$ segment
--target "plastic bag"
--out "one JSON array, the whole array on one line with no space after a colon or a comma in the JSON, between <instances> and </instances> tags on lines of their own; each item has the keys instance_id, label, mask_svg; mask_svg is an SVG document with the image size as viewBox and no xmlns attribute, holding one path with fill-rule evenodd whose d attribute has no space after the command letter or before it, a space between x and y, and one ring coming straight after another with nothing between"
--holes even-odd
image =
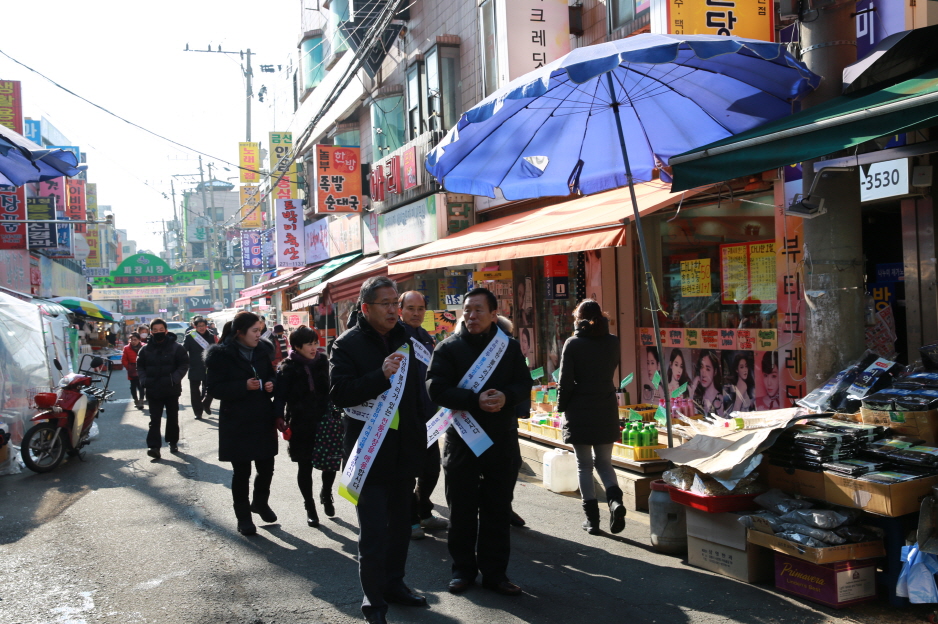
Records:
<instances>
[{"instance_id":1,"label":"plastic bag","mask_svg":"<svg viewBox=\"0 0 938 624\"><path fill-rule=\"evenodd\" d=\"M849 521L849 517L836 511L831 510L811 509L795 509L781 516L780 521L798 524L802 524L822 529L835 529L845 524Z\"/></svg>"},{"instance_id":2,"label":"plastic bag","mask_svg":"<svg viewBox=\"0 0 938 624\"><path fill-rule=\"evenodd\" d=\"M921 553L917 543L915 545L902 547L901 554L903 563L896 589L897 596L908 598L912 604L919 604L938 603L938 587L936 587L934 574L938 573L938 557L928 553Z\"/></svg>"},{"instance_id":3,"label":"plastic bag","mask_svg":"<svg viewBox=\"0 0 938 624\"><path fill-rule=\"evenodd\" d=\"M843 526L834 530L834 533L843 538L850 543L858 543L870 541L874 541L883 539L884 533L880 528L865 526Z\"/></svg>"},{"instance_id":4,"label":"plastic bag","mask_svg":"<svg viewBox=\"0 0 938 624\"><path fill-rule=\"evenodd\" d=\"M97 421L95 421L92 425L89 430L88 437L89 441L94 440L98 438L100 434Z\"/></svg>"},{"instance_id":5,"label":"plastic bag","mask_svg":"<svg viewBox=\"0 0 938 624\"><path fill-rule=\"evenodd\" d=\"M810 508L813 504L807 501L793 498L775 487L757 497L754 500L758 505L771 512L781 515L793 510Z\"/></svg>"},{"instance_id":6,"label":"plastic bag","mask_svg":"<svg viewBox=\"0 0 938 624\"><path fill-rule=\"evenodd\" d=\"M816 528L801 524L780 522L782 532L796 533L817 539L820 541L833 545L840 545L846 543L846 539L832 531Z\"/></svg>"},{"instance_id":7,"label":"plastic bag","mask_svg":"<svg viewBox=\"0 0 938 624\"><path fill-rule=\"evenodd\" d=\"M825 548L830 546L830 545L814 538L797 533L791 532L782 532L776 534L776 537L780 537L780 538L814 548Z\"/></svg>"},{"instance_id":8,"label":"plastic bag","mask_svg":"<svg viewBox=\"0 0 938 624\"><path fill-rule=\"evenodd\" d=\"M781 524L778 515L768 511L762 511L760 512L754 512L739 516L738 521L741 524L746 528L754 528L753 517L758 517L767 521L775 533L782 531Z\"/></svg>"}]
</instances>

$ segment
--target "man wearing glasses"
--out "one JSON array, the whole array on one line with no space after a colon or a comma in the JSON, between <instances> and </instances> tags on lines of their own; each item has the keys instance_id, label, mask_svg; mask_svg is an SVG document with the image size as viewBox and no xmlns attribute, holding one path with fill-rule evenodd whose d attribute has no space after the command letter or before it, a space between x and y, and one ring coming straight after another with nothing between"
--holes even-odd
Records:
<instances>
[{"instance_id":1,"label":"man wearing glasses","mask_svg":"<svg viewBox=\"0 0 938 624\"><path fill-rule=\"evenodd\" d=\"M384 624L389 602L410 606L426 606L426 598L413 593L404 583L405 567L410 536L411 501L416 477L421 473L427 440L426 428L421 407L420 385L423 381L408 334L398 318L398 294L395 282L386 276L369 278L360 289L361 316L333 344L330 356L330 395L335 405L344 409L346 426L344 448L347 459L339 494L356 503L359 523L359 556L360 578L364 595L362 611L368 622ZM395 376L398 371L407 373L402 377Z\"/></svg>"}]
</instances>

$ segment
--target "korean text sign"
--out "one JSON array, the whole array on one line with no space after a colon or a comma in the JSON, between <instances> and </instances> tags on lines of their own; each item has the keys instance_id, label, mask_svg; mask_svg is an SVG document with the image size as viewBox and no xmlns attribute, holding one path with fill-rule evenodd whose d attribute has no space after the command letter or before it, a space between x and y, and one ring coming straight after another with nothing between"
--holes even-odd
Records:
<instances>
[{"instance_id":1,"label":"korean text sign","mask_svg":"<svg viewBox=\"0 0 938 624\"><path fill-rule=\"evenodd\" d=\"M259 230L241 230L241 239L242 267L244 272L258 272L262 271L264 262L263 255L263 233Z\"/></svg>"},{"instance_id":2,"label":"korean text sign","mask_svg":"<svg viewBox=\"0 0 938 624\"><path fill-rule=\"evenodd\" d=\"M7 220L26 220L26 209L25 188L12 186L0 185L0 219ZM0 226L0 249L27 249L27 233L25 224L8 224Z\"/></svg>"},{"instance_id":3,"label":"korean text sign","mask_svg":"<svg viewBox=\"0 0 938 624\"><path fill-rule=\"evenodd\" d=\"M52 223L27 223L29 249L45 249L58 247L56 224ZM54 201L53 197L34 197L27 200L27 214L29 220L55 220Z\"/></svg>"},{"instance_id":4,"label":"korean text sign","mask_svg":"<svg viewBox=\"0 0 938 624\"><path fill-rule=\"evenodd\" d=\"M728 36L735 36L766 41L775 41L774 14L774 3L770 0L668 0L668 34L702 34Z\"/></svg>"},{"instance_id":5,"label":"korean text sign","mask_svg":"<svg viewBox=\"0 0 938 624\"><path fill-rule=\"evenodd\" d=\"M67 186L66 215L68 219L75 221L83 221L87 218L86 211L85 180L67 179ZM86 227L84 223L80 223L74 225L74 232L79 233L85 233Z\"/></svg>"},{"instance_id":6,"label":"korean text sign","mask_svg":"<svg viewBox=\"0 0 938 624\"><path fill-rule=\"evenodd\" d=\"M22 106L21 85L19 81L0 80L0 125L10 129L20 134L24 133Z\"/></svg>"},{"instance_id":7,"label":"korean text sign","mask_svg":"<svg viewBox=\"0 0 938 624\"><path fill-rule=\"evenodd\" d=\"M316 179L317 196L316 213L362 212L362 192L359 148L322 145L317 145L315 149L316 157Z\"/></svg>"},{"instance_id":8,"label":"korean text sign","mask_svg":"<svg viewBox=\"0 0 938 624\"><path fill-rule=\"evenodd\" d=\"M260 180L260 154L259 143L253 142L239 142L240 183L245 184L258 184Z\"/></svg>"},{"instance_id":9,"label":"korean text sign","mask_svg":"<svg viewBox=\"0 0 938 624\"><path fill-rule=\"evenodd\" d=\"M570 51L569 12L567 0L512 0L505 3L508 38L508 66L509 81L558 59Z\"/></svg>"},{"instance_id":10,"label":"korean text sign","mask_svg":"<svg viewBox=\"0 0 938 624\"><path fill-rule=\"evenodd\" d=\"M277 268L296 267L302 267L306 266L302 200L296 199L277 199L276 204L276 264Z\"/></svg>"},{"instance_id":11,"label":"korean text sign","mask_svg":"<svg viewBox=\"0 0 938 624\"><path fill-rule=\"evenodd\" d=\"M240 190L241 220L240 227L248 229L262 227L262 216L260 206L260 187L255 185L241 185Z\"/></svg>"}]
</instances>

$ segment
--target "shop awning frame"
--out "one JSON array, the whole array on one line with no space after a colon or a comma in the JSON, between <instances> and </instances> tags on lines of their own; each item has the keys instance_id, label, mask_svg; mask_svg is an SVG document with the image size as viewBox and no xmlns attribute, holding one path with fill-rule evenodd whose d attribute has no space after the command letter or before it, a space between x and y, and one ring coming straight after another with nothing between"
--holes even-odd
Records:
<instances>
[{"instance_id":1,"label":"shop awning frame","mask_svg":"<svg viewBox=\"0 0 938 624\"><path fill-rule=\"evenodd\" d=\"M302 286L305 284L311 284L311 286L299 289L303 292L308 288L314 287L318 284L312 282L322 283L322 280L331 272L342 270L352 262L356 261L362 257L362 252L353 252L353 253L329 259L310 274L306 275L297 285Z\"/></svg>"}]
</instances>

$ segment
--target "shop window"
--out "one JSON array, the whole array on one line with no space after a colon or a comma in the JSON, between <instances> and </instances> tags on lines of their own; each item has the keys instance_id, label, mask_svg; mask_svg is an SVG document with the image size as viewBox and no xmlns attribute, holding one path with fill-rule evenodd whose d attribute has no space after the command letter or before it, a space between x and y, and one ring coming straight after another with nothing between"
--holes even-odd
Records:
<instances>
[{"instance_id":1,"label":"shop window","mask_svg":"<svg viewBox=\"0 0 938 624\"><path fill-rule=\"evenodd\" d=\"M301 55L300 62L300 66L302 70L302 90L305 91L314 88L319 85L325 75L325 70L323 56L323 38L321 33L316 35L305 38L301 43L300 48Z\"/></svg>"},{"instance_id":2,"label":"shop window","mask_svg":"<svg viewBox=\"0 0 938 624\"><path fill-rule=\"evenodd\" d=\"M339 132L333 137L334 145L342 147L360 147L360 132L357 130L347 130L349 131Z\"/></svg>"},{"instance_id":3,"label":"shop window","mask_svg":"<svg viewBox=\"0 0 938 624\"><path fill-rule=\"evenodd\" d=\"M410 139L417 138L424 130L423 117L422 112L425 108L423 104L423 95L421 75L422 63L417 63L408 69L406 83L407 117L407 123Z\"/></svg>"},{"instance_id":4,"label":"shop window","mask_svg":"<svg viewBox=\"0 0 938 624\"><path fill-rule=\"evenodd\" d=\"M426 54L426 125L428 130L435 131L446 131L454 125L461 114L459 92L460 81L459 58L459 46L435 46Z\"/></svg>"},{"instance_id":5,"label":"shop window","mask_svg":"<svg viewBox=\"0 0 938 624\"><path fill-rule=\"evenodd\" d=\"M348 49L347 41L341 29L341 25L348 21L350 17L350 0L331 0L329 7L329 31L331 47L331 54L335 55Z\"/></svg>"},{"instance_id":6,"label":"shop window","mask_svg":"<svg viewBox=\"0 0 938 624\"><path fill-rule=\"evenodd\" d=\"M374 100L371 105L371 117L373 132L373 158L377 161L403 146L405 139L404 99L403 95L397 95Z\"/></svg>"},{"instance_id":7,"label":"shop window","mask_svg":"<svg viewBox=\"0 0 938 624\"><path fill-rule=\"evenodd\" d=\"M483 95L487 96L499 88L499 74L496 15L496 0L486 0L479 6L479 16L482 44Z\"/></svg>"},{"instance_id":8,"label":"shop window","mask_svg":"<svg viewBox=\"0 0 938 624\"><path fill-rule=\"evenodd\" d=\"M609 33L624 27L627 31L633 30L632 26L638 26L637 22L642 18L648 18L651 5L651 0L610 0L607 4L607 16L609 27Z\"/></svg>"}]
</instances>

